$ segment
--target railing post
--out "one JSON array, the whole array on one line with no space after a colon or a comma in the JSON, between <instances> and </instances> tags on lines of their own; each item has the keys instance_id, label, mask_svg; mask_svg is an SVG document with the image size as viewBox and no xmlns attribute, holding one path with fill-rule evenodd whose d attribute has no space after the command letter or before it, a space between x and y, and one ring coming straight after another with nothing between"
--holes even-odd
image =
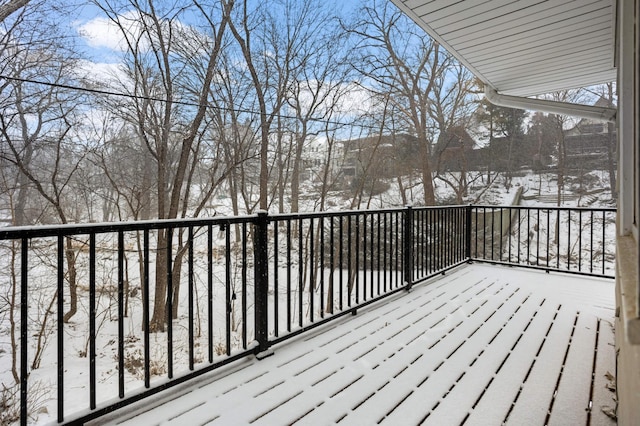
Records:
<instances>
[{"instance_id":1,"label":"railing post","mask_svg":"<svg viewBox=\"0 0 640 426\"><path fill-rule=\"evenodd\" d=\"M404 280L407 292L411 290L413 282L413 211L412 206L408 205L407 204L404 216L404 227L403 250Z\"/></svg>"},{"instance_id":2,"label":"railing post","mask_svg":"<svg viewBox=\"0 0 640 426\"><path fill-rule=\"evenodd\" d=\"M258 211L254 231L254 246L255 278L254 282L255 292L255 338L258 342L257 357L261 359L272 354L268 352L268 268L267 229L269 220L267 211Z\"/></svg>"},{"instance_id":3,"label":"railing post","mask_svg":"<svg viewBox=\"0 0 640 426\"><path fill-rule=\"evenodd\" d=\"M472 223L472 213L473 205L469 204L466 209L466 228L465 233L466 255L467 262L471 262L471 245Z\"/></svg>"}]
</instances>

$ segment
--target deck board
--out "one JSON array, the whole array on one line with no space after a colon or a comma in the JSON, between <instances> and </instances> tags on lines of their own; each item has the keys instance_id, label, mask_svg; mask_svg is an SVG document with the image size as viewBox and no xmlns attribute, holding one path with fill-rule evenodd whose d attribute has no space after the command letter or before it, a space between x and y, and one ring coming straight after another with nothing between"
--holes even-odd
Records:
<instances>
[{"instance_id":1,"label":"deck board","mask_svg":"<svg viewBox=\"0 0 640 426\"><path fill-rule=\"evenodd\" d=\"M578 318L574 334L560 380L557 394L551 412L549 425L563 425L563 419L572 414L578 424L586 424L589 405L592 378L594 349L596 341L597 317L590 315L582 314ZM582 411L576 411L576 407L583 407Z\"/></svg>"},{"instance_id":2,"label":"deck board","mask_svg":"<svg viewBox=\"0 0 640 426\"><path fill-rule=\"evenodd\" d=\"M357 315L345 317L273 347L275 355L260 361L251 357L212 373L194 383L141 402L99 420L126 425L153 424L189 425L206 424L384 424L483 425L510 424L585 424L610 425L615 423L600 411L602 406L615 406L604 374L615 371L612 322L614 301L613 281L475 264L465 266L424 284L415 286L410 293L401 293L359 310ZM594 400L592 410L588 409L591 396Z\"/></svg>"}]
</instances>

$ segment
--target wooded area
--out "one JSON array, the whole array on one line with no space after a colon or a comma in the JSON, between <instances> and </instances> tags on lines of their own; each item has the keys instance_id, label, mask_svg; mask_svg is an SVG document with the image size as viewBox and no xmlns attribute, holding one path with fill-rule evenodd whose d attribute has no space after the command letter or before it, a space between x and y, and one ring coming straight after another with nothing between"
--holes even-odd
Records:
<instances>
[{"instance_id":1,"label":"wooded area","mask_svg":"<svg viewBox=\"0 0 640 426\"><path fill-rule=\"evenodd\" d=\"M10 0L0 4L0 186L3 222L15 226L201 217L217 215L216 199L227 199L233 216L264 210L293 213L309 206L300 202L304 194L316 200L311 209L327 210L331 193L349 199L351 209L365 208L376 193L376 181L397 181L404 204L433 205L440 203L433 188L436 180L452 187L460 204L472 185L468 172L477 170L474 185L488 185L501 175L510 186L510 177L524 167L557 172L559 193L573 166L566 131L574 126L568 118L495 107L481 100L479 84L462 65L386 0L364 0L355 5L313 0L178 0L170 2L146 0L75 0L70 3L42 0ZM167 263L157 261L151 330L161 332L166 325ZM66 280L70 300L63 320L68 323L78 311L77 248L69 237L65 241ZM13 325L17 293L16 246L9 247L11 274L2 277L2 316ZM549 94L557 100L591 103L600 98L614 99L614 86ZM611 124L601 131L611 188L615 188L615 138ZM174 300L179 298L182 259L189 246L181 232L172 270ZM305 160L314 140L323 144L319 162L311 167ZM345 159L356 162L350 185L344 185ZM90 25L98 23L108 30L103 41L91 32ZM390 148L396 135L404 135L404 151ZM167 233L158 232L157 247L167 247ZM355 152L348 141L369 140ZM54 304L55 296L42 302L44 312ZM420 186L417 197L407 187ZM178 304L170 315L177 317ZM161 249L154 255L167 256Z\"/></svg>"}]
</instances>

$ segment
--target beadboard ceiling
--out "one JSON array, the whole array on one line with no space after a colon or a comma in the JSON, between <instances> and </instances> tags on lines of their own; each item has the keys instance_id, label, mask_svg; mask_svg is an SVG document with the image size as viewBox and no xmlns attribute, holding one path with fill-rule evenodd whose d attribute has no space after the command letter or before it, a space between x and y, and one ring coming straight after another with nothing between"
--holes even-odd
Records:
<instances>
[{"instance_id":1,"label":"beadboard ceiling","mask_svg":"<svg viewBox=\"0 0 640 426\"><path fill-rule=\"evenodd\" d=\"M616 7L613 0L390 0L397 6L484 82L503 94L526 96L591 85L616 80L616 72L614 64Z\"/></svg>"}]
</instances>

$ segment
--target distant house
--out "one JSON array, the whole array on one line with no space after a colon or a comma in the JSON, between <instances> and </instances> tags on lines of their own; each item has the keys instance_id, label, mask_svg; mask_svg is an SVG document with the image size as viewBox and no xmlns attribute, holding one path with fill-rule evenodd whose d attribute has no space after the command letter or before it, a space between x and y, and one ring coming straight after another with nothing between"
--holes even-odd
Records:
<instances>
[{"instance_id":1,"label":"distant house","mask_svg":"<svg viewBox=\"0 0 640 426\"><path fill-rule=\"evenodd\" d=\"M611 149L612 160L615 166L617 133L616 126L611 123L600 122L588 119L581 119L577 125L565 132L566 164L568 168L604 169L608 168L609 149ZM607 107L612 106L612 102L602 96L594 105Z\"/></svg>"},{"instance_id":2,"label":"distant house","mask_svg":"<svg viewBox=\"0 0 640 426\"><path fill-rule=\"evenodd\" d=\"M469 160L474 159L474 150L476 143L463 126L454 126L441 133L433 150L432 155L432 163L436 171L454 171L469 170Z\"/></svg>"},{"instance_id":3,"label":"distant house","mask_svg":"<svg viewBox=\"0 0 640 426\"><path fill-rule=\"evenodd\" d=\"M349 185L364 176L374 177L378 179L392 178L406 173L411 169L419 168L419 158L414 154L419 151L417 137L407 134L394 134L390 135L381 135L340 141L342 157L340 171L344 184Z\"/></svg>"},{"instance_id":4,"label":"distant house","mask_svg":"<svg viewBox=\"0 0 640 426\"><path fill-rule=\"evenodd\" d=\"M335 145L332 147L331 158L329 158L329 145L326 141L318 139L311 139L304 147L302 154L302 165L300 171L300 181L319 181L324 173L327 166L327 161L329 160L329 173L332 174L336 168L336 158L340 153L336 153L337 149Z\"/></svg>"}]
</instances>

